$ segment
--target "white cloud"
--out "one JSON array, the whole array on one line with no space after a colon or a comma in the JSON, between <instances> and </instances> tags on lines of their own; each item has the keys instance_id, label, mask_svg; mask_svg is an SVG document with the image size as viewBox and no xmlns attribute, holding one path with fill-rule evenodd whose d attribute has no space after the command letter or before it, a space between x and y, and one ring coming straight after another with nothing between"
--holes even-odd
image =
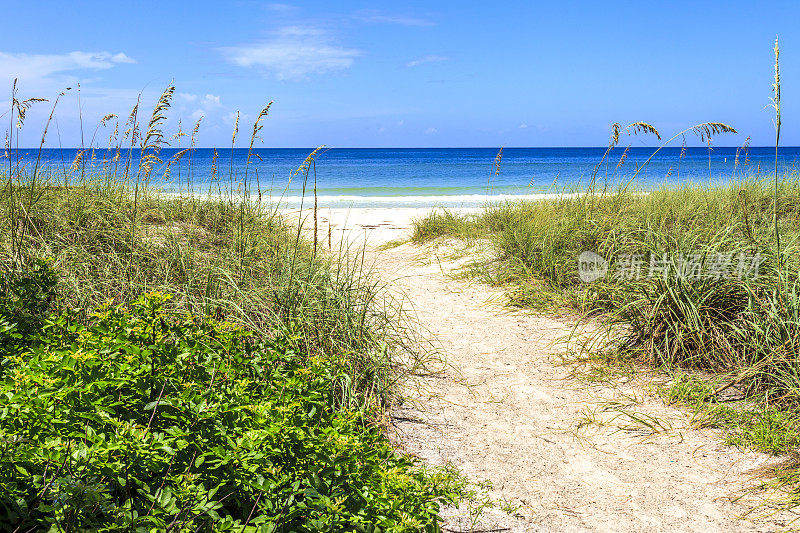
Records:
<instances>
[{"instance_id":1,"label":"white cloud","mask_svg":"<svg viewBox=\"0 0 800 533\"><path fill-rule=\"evenodd\" d=\"M188 116L192 122L197 122L202 117L207 117L213 114L217 110L222 107L220 95L207 94L203 96L190 93L176 93L176 102L184 112L190 112Z\"/></svg>"},{"instance_id":2,"label":"white cloud","mask_svg":"<svg viewBox=\"0 0 800 533\"><path fill-rule=\"evenodd\" d=\"M406 67L415 67L425 63L440 62L449 60L449 57L441 55L426 55L413 60L406 63Z\"/></svg>"},{"instance_id":3,"label":"white cloud","mask_svg":"<svg viewBox=\"0 0 800 533\"><path fill-rule=\"evenodd\" d=\"M397 126L402 127L404 125L405 121L401 119L397 122Z\"/></svg>"},{"instance_id":4,"label":"white cloud","mask_svg":"<svg viewBox=\"0 0 800 533\"><path fill-rule=\"evenodd\" d=\"M528 124L524 123L522 123L517 127L520 129L524 129L528 128Z\"/></svg>"},{"instance_id":5,"label":"white cloud","mask_svg":"<svg viewBox=\"0 0 800 533\"><path fill-rule=\"evenodd\" d=\"M295 11L296 7L289 4L281 3L272 3L267 6L268 9L277 12L283 13Z\"/></svg>"},{"instance_id":6,"label":"white cloud","mask_svg":"<svg viewBox=\"0 0 800 533\"><path fill-rule=\"evenodd\" d=\"M434 26L433 22L423 18L408 16L386 14L376 10L362 10L354 13L355 18L364 22L371 23L375 23L394 24L408 26L425 27Z\"/></svg>"},{"instance_id":7,"label":"white cloud","mask_svg":"<svg viewBox=\"0 0 800 533\"><path fill-rule=\"evenodd\" d=\"M69 53L59 54L36 54L0 52L0 78L7 79L19 78L24 81L45 79L55 74L81 70L102 70L111 68L117 64L136 63L133 59L123 53L112 54L108 52L90 52L74 51Z\"/></svg>"},{"instance_id":8,"label":"white cloud","mask_svg":"<svg viewBox=\"0 0 800 533\"><path fill-rule=\"evenodd\" d=\"M132 58L123 53L117 53L111 57L112 62L117 63L122 63L133 64L137 62Z\"/></svg>"},{"instance_id":9,"label":"white cloud","mask_svg":"<svg viewBox=\"0 0 800 533\"><path fill-rule=\"evenodd\" d=\"M276 31L275 33L277 36L286 38L289 37L324 36L325 34L324 30L300 26L287 26Z\"/></svg>"},{"instance_id":10,"label":"white cloud","mask_svg":"<svg viewBox=\"0 0 800 533\"><path fill-rule=\"evenodd\" d=\"M427 135L431 135L437 133L438 131L438 129L433 127L430 127L426 129L424 133Z\"/></svg>"},{"instance_id":11,"label":"white cloud","mask_svg":"<svg viewBox=\"0 0 800 533\"><path fill-rule=\"evenodd\" d=\"M345 70L351 67L355 58L362 54L359 50L340 47L334 44L329 36L323 30L294 26L290 26L275 32L273 39L261 42L222 48L221 50L231 64L243 67L256 68L281 80L301 80L312 75Z\"/></svg>"}]
</instances>

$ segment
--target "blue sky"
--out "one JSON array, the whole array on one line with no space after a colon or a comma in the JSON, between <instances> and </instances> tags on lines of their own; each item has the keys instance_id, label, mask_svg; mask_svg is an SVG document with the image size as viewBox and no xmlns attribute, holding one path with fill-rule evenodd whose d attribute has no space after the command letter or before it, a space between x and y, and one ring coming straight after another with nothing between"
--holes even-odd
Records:
<instances>
[{"instance_id":1,"label":"blue sky","mask_svg":"<svg viewBox=\"0 0 800 533\"><path fill-rule=\"evenodd\" d=\"M262 133L264 146L309 147L323 144L342 147L515 146L604 146L613 122L649 121L666 134L705 120L727 122L743 133L713 139L717 146L739 145L750 134L753 145L767 145L775 140L769 105L772 77L772 45L777 33L781 37L783 94L783 145L800 145L800 74L799 2L568 2L290 2L76 2L33 2L14 10L14 23L5 25L0 45L0 82L8 95L12 78L19 77L20 97L54 97L62 88L80 83L85 138L92 137L100 117L110 112L126 116L140 91L148 108L172 79L177 88L169 129L181 118L187 130L202 115L199 146L229 146L234 112L241 111L244 132L267 101L275 101ZM74 89L58 104L57 125L48 136L48 146L80 144L77 95ZM50 104L40 104L32 110L21 137L23 145L37 145ZM633 138L634 145L654 144L654 139ZM109 132L101 128L96 138L107 138Z\"/></svg>"}]
</instances>

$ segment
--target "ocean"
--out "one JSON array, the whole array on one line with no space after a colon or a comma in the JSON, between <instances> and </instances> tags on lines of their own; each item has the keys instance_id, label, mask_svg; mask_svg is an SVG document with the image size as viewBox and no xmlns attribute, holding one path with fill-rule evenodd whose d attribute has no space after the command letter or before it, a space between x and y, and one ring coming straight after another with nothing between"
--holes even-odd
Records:
<instances>
[{"instance_id":1,"label":"ocean","mask_svg":"<svg viewBox=\"0 0 800 533\"><path fill-rule=\"evenodd\" d=\"M630 149L620 166L624 148L615 148L598 168L606 148L504 148L498 168L495 164L498 148L354 148L334 148L320 151L315 164L318 202L325 207L469 207L482 205L488 201L530 198L586 190L595 174L596 187L619 187L629 182L638 168L653 154L654 148L636 147ZM153 183L169 192L217 193L231 191L231 182L240 184L246 175L252 192L260 189L263 199L295 207L303 198L303 174L294 173L313 149L298 148L284 149L256 148L247 169L247 149L217 149L217 181L212 182L213 149L199 148L171 166L168 178L164 178L165 163L153 170ZM682 158L680 146L661 149L640 172L630 186L642 191L683 184L721 184L759 173L766 178L774 167L774 147L751 147L746 154L729 147L687 148ZM76 156L78 149L43 149L41 163L53 180L62 181ZM786 147L779 150L780 171L795 171L800 160L800 147ZM102 174L103 160L113 155L104 150L84 154L85 174ZM21 165L29 170L34 166L37 150L19 150ZM174 156L178 149L163 149L160 156L165 162ZM313 186L313 167L306 184L306 203ZM126 155L125 151L117 172L121 175ZM138 152L133 151L133 168L137 163ZM10 155L16 163L16 152Z\"/></svg>"}]
</instances>

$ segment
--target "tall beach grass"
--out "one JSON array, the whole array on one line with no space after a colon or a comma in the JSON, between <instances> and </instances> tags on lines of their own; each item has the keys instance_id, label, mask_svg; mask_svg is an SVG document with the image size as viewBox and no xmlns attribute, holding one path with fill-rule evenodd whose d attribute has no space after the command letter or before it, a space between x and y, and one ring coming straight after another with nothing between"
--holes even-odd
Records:
<instances>
[{"instance_id":1,"label":"tall beach grass","mask_svg":"<svg viewBox=\"0 0 800 533\"><path fill-rule=\"evenodd\" d=\"M800 400L800 388L785 381L800 357L797 323L798 241L800 234L800 178L791 174L780 181L776 204L769 178L751 178L715 188L692 186L651 191L621 190L601 195L587 194L532 202L489 205L481 214L472 217L440 212L416 222L412 239L422 243L439 235L490 240L498 260L477 271L489 281L508 285L511 304L542 309L564 309L596 317L619 331L617 348L631 352L654 365L674 365L719 370L730 370L758 365L758 379L749 381L753 391L767 391L772 398ZM609 260L607 276L587 284L580 278L578 256L588 250ZM685 270L691 259L707 267L716 260L728 270L715 275L687 276ZM784 244L778 256L774 236L775 211ZM651 260L658 262L658 268L651 273ZM742 277L736 274L743 259ZM748 271L756 261L757 271ZM780 277L786 283L775 285Z\"/></svg>"},{"instance_id":2,"label":"tall beach grass","mask_svg":"<svg viewBox=\"0 0 800 533\"><path fill-rule=\"evenodd\" d=\"M231 160L229 173L216 155L205 190L194 182L191 162L200 122L187 134L180 130L170 138L164 131L175 87L171 85L161 94L146 122L141 122L142 106L138 102L125 120L107 114L96 127L110 130L107 146L101 147L96 130L89 145L80 149L68 168L43 167L40 156L47 137L48 120L35 161L25 161L14 145L19 134L12 128L6 144L7 165L1 170L0 209L0 262L6 268L21 268L35 258L50 257L59 275L59 306L90 310L110 300L119 304L150 290L173 294L172 307L232 320L268 337L278 330L290 331L300 353L337 358L348 370L349 382L340 384L342 404L385 403L398 375L400 356L405 364L415 365L422 360L399 304L386 296L380 283L366 270L358 249L350 249L344 241L334 253L322 253L315 236L309 243L302 229L307 220L280 209L280 203L264 201L273 191L261 188L254 150L272 102L258 113L249 139L247 161L243 175L236 174ZM40 99L19 99L15 88L11 119L22 127L29 107L42 103ZM303 189L315 170L316 150L299 164L290 179L303 181ZM164 160L161 148L176 143L189 136L188 146ZM177 174L180 192L164 193L159 185L169 179L174 183ZM236 120L231 143L236 143L240 124Z\"/></svg>"}]
</instances>

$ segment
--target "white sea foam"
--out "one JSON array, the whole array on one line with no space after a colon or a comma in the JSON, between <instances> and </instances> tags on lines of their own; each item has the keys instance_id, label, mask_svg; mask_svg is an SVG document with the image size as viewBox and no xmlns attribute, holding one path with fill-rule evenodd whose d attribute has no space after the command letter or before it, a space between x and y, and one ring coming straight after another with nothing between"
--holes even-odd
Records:
<instances>
[{"instance_id":1,"label":"white sea foam","mask_svg":"<svg viewBox=\"0 0 800 533\"><path fill-rule=\"evenodd\" d=\"M511 194L481 195L477 194L457 195L422 195L388 196L338 195L322 195L317 197L317 202L320 207L478 207L488 204L502 202L527 201L572 197L577 195L573 193L535 193L515 195ZM299 206L301 202L308 207L315 200L311 194L304 197L298 196L273 197L263 198L267 202L293 207Z\"/></svg>"}]
</instances>

